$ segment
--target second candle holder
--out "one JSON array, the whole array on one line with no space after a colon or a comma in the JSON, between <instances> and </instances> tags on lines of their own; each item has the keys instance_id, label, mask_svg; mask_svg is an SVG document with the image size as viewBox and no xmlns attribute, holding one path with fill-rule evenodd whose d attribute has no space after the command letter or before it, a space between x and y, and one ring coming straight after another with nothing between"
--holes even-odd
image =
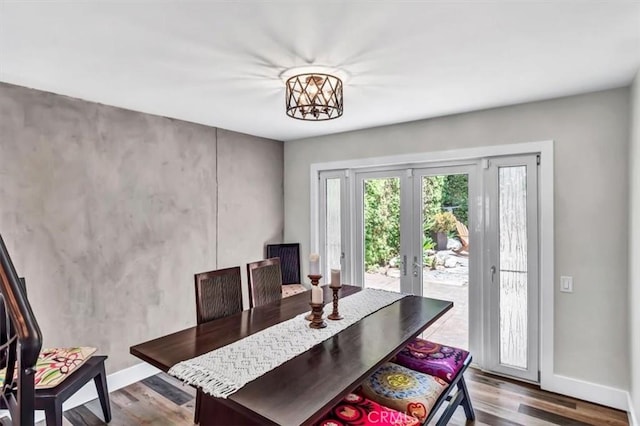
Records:
<instances>
[{"instance_id":1,"label":"second candle holder","mask_svg":"<svg viewBox=\"0 0 640 426\"><path fill-rule=\"evenodd\" d=\"M338 309L339 299L338 292L342 287L341 285L339 286L330 286L329 288L332 290L333 294L333 312L326 317L331 320L340 320L344 317L340 314Z\"/></svg>"}]
</instances>

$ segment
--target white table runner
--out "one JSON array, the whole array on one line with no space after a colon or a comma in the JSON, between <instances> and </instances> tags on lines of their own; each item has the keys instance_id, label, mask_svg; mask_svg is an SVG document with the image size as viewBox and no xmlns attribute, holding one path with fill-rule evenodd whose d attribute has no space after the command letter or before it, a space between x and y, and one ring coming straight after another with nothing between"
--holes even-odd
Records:
<instances>
[{"instance_id":1,"label":"white table runner","mask_svg":"<svg viewBox=\"0 0 640 426\"><path fill-rule=\"evenodd\" d=\"M178 363L169 370L169 374L185 382L196 386L213 397L226 398L250 382L333 336L363 318L401 299L407 295L380 290L365 289L340 300L340 312L345 318L338 321L326 320L328 327L321 329L311 329L305 319L306 312L286 321L275 325L223 347L189 360ZM325 316L331 312L332 305L328 304L325 308Z\"/></svg>"}]
</instances>

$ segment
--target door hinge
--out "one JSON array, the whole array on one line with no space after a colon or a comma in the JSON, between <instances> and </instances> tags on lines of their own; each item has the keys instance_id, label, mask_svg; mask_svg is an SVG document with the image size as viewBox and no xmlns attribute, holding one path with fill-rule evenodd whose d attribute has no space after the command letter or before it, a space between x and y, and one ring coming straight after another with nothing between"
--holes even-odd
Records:
<instances>
[{"instance_id":1,"label":"door hinge","mask_svg":"<svg viewBox=\"0 0 640 426\"><path fill-rule=\"evenodd\" d=\"M538 371L538 380L537 380L539 384L541 381L541 373L542 372Z\"/></svg>"},{"instance_id":2,"label":"door hinge","mask_svg":"<svg viewBox=\"0 0 640 426\"><path fill-rule=\"evenodd\" d=\"M540 165L541 163L541 157L539 153L538 155L537 153L536 158L537 165Z\"/></svg>"}]
</instances>

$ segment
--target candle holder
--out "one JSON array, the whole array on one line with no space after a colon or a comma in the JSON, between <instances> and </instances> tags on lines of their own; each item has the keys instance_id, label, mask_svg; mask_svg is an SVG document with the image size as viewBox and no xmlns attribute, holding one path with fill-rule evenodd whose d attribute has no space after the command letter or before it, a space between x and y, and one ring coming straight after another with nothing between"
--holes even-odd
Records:
<instances>
[{"instance_id":1,"label":"candle holder","mask_svg":"<svg viewBox=\"0 0 640 426\"><path fill-rule=\"evenodd\" d=\"M323 314L323 310L324 304L318 304L310 303L312 310L312 314L311 312L312 317L311 321L309 325L310 328L318 329L328 327L322 316Z\"/></svg>"},{"instance_id":2,"label":"candle holder","mask_svg":"<svg viewBox=\"0 0 640 426\"><path fill-rule=\"evenodd\" d=\"M333 311L327 318L330 320L340 320L344 318L339 312L338 307L338 303L339 299L338 292L342 287L341 285L339 286L330 286L331 291L332 289L333 295Z\"/></svg>"},{"instance_id":3,"label":"candle holder","mask_svg":"<svg viewBox=\"0 0 640 426\"><path fill-rule=\"evenodd\" d=\"M311 274L307 276L311 281L312 286L318 286L319 282L322 277L323 276L318 274L318 275ZM311 321L313 318L313 312L310 312L305 318L306 320Z\"/></svg>"}]
</instances>

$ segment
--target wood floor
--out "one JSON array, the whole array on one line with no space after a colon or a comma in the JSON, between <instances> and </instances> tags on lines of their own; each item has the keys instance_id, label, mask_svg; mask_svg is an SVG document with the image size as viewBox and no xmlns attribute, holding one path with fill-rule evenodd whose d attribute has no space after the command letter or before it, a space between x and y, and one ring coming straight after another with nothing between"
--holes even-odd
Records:
<instances>
[{"instance_id":1,"label":"wood floor","mask_svg":"<svg viewBox=\"0 0 640 426\"><path fill-rule=\"evenodd\" d=\"M465 425L469 424L498 426L507 425L539 426L546 425L628 425L626 413L597 405L543 391L534 386L526 385L469 369L466 376L477 418L475 423L467 423L462 408L459 408L449 425ZM112 393L111 398L113 419L110 425L192 425L195 390L164 374L159 374ZM85 426L104 425L99 404L97 400L65 412L64 425Z\"/></svg>"}]
</instances>

